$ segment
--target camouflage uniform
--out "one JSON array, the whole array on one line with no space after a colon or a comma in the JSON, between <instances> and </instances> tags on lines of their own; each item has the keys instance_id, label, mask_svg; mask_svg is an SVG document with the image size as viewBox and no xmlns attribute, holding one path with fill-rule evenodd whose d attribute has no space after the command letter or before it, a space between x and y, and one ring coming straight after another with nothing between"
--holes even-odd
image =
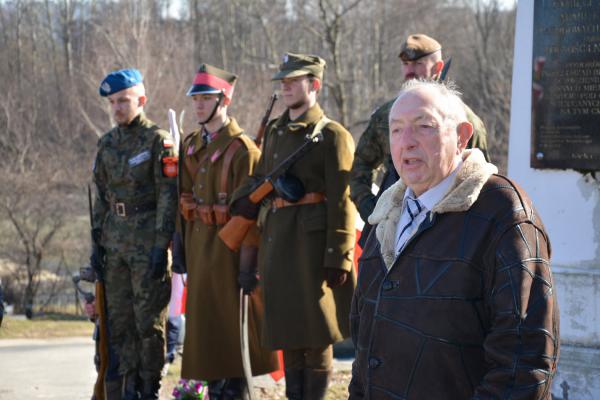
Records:
<instances>
[{"instance_id":1,"label":"camouflage uniform","mask_svg":"<svg viewBox=\"0 0 600 400\"><path fill-rule=\"evenodd\" d=\"M366 129L360 138L355 152L350 181L351 198L357 206L363 220L366 221L373 210L375 203L375 197L372 192L372 186L374 179L374 174L380 167L384 168L384 173L391 171L395 172L392 162L389 144L389 114L395 99L385 103L373 112L368 125ZM467 118L473 125L473 135L467 146L469 148L477 147L484 153L486 160L490 161L487 151L486 130L482 121L470 108L466 107Z\"/></svg>"},{"instance_id":2,"label":"camouflage uniform","mask_svg":"<svg viewBox=\"0 0 600 400\"><path fill-rule=\"evenodd\" d=\"M172 142L168 133L160 129L141 112L127 127L114 127L99 140L98 151L94 168L94 178L97 188L93 219L94 229L100 229L102 233L100 243L106 249L106 265L104 273L109 327L112 342L115 346L120 362L119 372L123 375L137 370L142 379L155 379L159 376L165 360L164 324L170 295L170 272L157 281L148 275L151 247L163 249L167 248L174 230L176 210L176 179L163 175L162 158L175 156Z\"/></svg>"}]
</instances>

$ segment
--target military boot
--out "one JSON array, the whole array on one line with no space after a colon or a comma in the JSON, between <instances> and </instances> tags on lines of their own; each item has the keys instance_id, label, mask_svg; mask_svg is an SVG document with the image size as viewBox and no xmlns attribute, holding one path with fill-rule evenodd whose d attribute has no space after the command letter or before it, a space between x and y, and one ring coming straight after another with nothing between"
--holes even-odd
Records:
<instances>
[{"instance_id":1,"label":"military boot","mask_svg":"<svg viewBox=\"0 0 600 400\"><path fill-rule=\"evenodd\" d=\"M142 386L141 384L142 393L141 400L159 400L159 393L161 385L160 377L155 377L157 378L142 379Z\"/></svg>"},{"instance_id":2,"label":"military boot","mask_svg":"<svg viewBox=\"0 0 600 400\"><path fill-rule=\"evenodd\" d=\"M242 400L246 397L244 395L246 391L246 383L245 379L241 378L231 378L227 379L221 396L221 400Z\"/></svg>"},{"instance_id":3,"label":"military boot","mask_svg":"<svg viewBox=\"0 0 600 400\"><path fill-rule=\"evenodd\" d=\"M303 400L303 387L304 383L303 381L304 371L301 369L285 369L286 395L287 399L292 400Z\"/></svg>"},{"instance_id":4,"label":"military boot","mask_svg":"<svg viewBox=\"0 0 600 400\"><path fill-rule=\"evenodd\" d=\"M122 400L139 400L140 398L137 388L138 386L138 377L137 370L133 372L129 372L123 377L122 382L122 389L121 396Z\"/></svg>"},{"instance_id":5,"label":"military boot","mask_svg":"<svg viewBox=\"0 0 600 400\"><path fill-rule=\"evenodd\" d=\"M110 380L105 381L105 396L106 400L122 400L122 388L123 380L120 376L118 379Z\"/></svg>"},{"instance_id":6,"label":"military boot","mask_svg":"<svg viewBox=\"0 0 600 400\"><path fill-rule=\"evenodd\" d=\"M222 379L224 380L217 380L209 381L208 384L209 399L214 400L220 400L223 393L224 387L226 383L226 380Z\"/></svg>"},{"instance_id":7,"label":"military boot","mask_svg":"<svg viewBox=\"0 0 600 400\"><path fill-rule=\"evenodd\" d=\"M316 400L321 400L325 398L332 371L323 369L308 369L304 369L304 380L303 393L305 399Z\"/></svg>"}]
</instances>

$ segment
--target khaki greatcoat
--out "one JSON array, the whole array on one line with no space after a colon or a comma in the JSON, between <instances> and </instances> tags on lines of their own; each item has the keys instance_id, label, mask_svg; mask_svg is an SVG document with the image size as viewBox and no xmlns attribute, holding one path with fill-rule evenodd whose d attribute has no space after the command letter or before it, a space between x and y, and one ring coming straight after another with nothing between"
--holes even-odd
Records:
<instances>
[{"instance_id":1,"label":"khaki greatcoat","mask_svg":"<svg viewBox=\"0 0 600 400\"><path fill-rule=\"evenodd\" d=\"M307 193L316 192L323 193L328 198L325 202L284 207L274 210L270 208L269 202L264 203L258 220L262 225L261 242L259 252L259 268L265 303L264 343L266 347L274 349L290 349L319 348L340 341L349 336L349 310L356 279L353 263L353 253L355 241L355 220L356 210L349 197L348 179L353 159L354 143L350 133L338 123L331 121L323 128L324 140L313 148L291 167L290 172L302 181ZM264 176L302 144L306 135L311 133L323 114L321 107L317 104L294 121L290 121L287 111L280 117L269 124L260 161L255 170L255 177ZM344 285L333 290L326 286L326 267L350 272ZM253 183L251 179L235 194L234 198L243 195Z\"/></svg>"},{"instance_id":2,"label":"khaki greatcoat","mask_svg":"<svg viewBox=\"0 0 600 400\"><path fill-rule=\"evenodd\" d=\"M239 287L237 281L239 269L239 253L231 252L218 237L218 225L206 225L197 219L185 222L185 244L187 277L186 329L182 367L182 378L210 380L243 376L240 345L239 310ZM261 153L251 139L245 136L235 120L231 120L221 129L215 139L207 145L203 142L201 130L193 132L186 138L183 148L184 165L186 158L194 159L198 169L191 173L185 165L181 169L181 193L193 192L198 204L217 204L217 194L220 190L221 173L227 147L237 139L244 143L235 153L230 164L227 185L227 202L237 186L251 173ZM250 295L249 312L249 339L253 374L258 375L275 370L278 366L276 354L260 348L260 329L263 312L259 290Z\"/></svg>"}]
</instances>

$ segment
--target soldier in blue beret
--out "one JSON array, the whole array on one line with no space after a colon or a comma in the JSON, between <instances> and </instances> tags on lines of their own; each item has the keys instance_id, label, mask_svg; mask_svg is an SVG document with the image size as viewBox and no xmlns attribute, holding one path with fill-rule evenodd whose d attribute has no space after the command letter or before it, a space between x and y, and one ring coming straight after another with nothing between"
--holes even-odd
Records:
<instances>
[{"instance_id":1,"label":"soldier in blue beret","mask_svg":"<svg viewBox=\"0 0 600 400\"><path fill-rule=\"evenodd\" d=\"M124 69L109 73L100 84L99 94L109 100L113 117L117 125L100 138L93 173L97 190L93 211L93 224L92 235L94 242L90 263L104 280L110 339L119 359L119 372L122 377L122 399L158 399L161 373L165 360L165 337L164 328L170 293L170 272L167 266L167 249L174 231L177 202L176 188L177 158L171 136L146 117L143 110L147 100L142 75L137 69Z\"/></svg>"}]
</instances>

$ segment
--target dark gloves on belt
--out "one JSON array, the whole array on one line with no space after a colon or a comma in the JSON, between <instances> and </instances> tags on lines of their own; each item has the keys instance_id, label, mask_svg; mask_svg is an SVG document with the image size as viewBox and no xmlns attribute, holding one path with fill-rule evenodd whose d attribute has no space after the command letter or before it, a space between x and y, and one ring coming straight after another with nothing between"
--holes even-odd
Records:
<instances>
[{"instance_id":1,"label":"dark gloves on belt","mask_svg":"<svg viewBox=\"0 0 600 400\"><path fill-rule=\"evenodd\" d=\"M333 288L338 286L342 286L346 282L347 278L348 272L343 270L331 268L326 268L326 279L328 288Z\"/></svg>"},{"instance_id":2,"label":"dark gloves on belt","mask_svg":"<svg viewBox=\"0 0 600 400\"><path fill-rule=\"evenodd\" d=\"M150 263L147 275L151 278L156 280L161 279L165 276L167 269L168 258L166 249L156 247L152 247L150 255Z\"/></svg>"},{"instance_id":3,"label":"dark gloves on belt","mask_svg":"<svg viewBox=\"0 0 600 400\"><path fill-rule=\"evenodd\" d=\"M258 204L252 202L249 198L249 196L244 196L234 201L230 206L230 215L239 215L243 217L248 219L253 220L257 219L260 207L260 203Z\"/></svg>"},{"instance_id":4,"label":"dark gloves on belt","mask_svg":"<svg viewBox=\"0 0 600 400\"><path fill-rule=\"evenodd\" d=\"M368 222L368 218L373 211L377 202L377 198L373 195L369 195L361 200L358 206L358 210L361 218L365 223Z\"/></svg>"},{"instance_id":5,"label":"dark gloves on belt","mask_svg":"<svg viewBox=\"0 0 600 400\"><path fill-rule=\"evenodd\" d=\"M182 274L186 273L186 269L184 248L181 236L178 232L173 233L172 248L172 271L179 274Z\"/></svg>"}]
</instances>

